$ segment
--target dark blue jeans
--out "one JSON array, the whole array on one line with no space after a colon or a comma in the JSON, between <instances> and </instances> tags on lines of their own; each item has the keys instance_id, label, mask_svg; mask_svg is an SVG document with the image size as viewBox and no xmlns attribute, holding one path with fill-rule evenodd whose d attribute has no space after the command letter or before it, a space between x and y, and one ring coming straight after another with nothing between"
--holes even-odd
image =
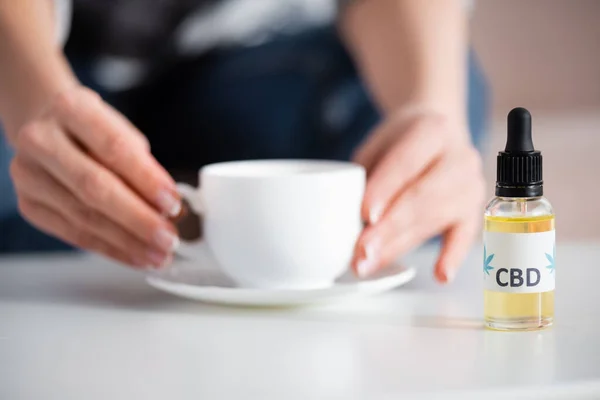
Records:
<instances>
[{"instance_id":1,"label":"dark blue jeans","mask_svg":"<svg viewBox=\"0 0 600 400\"><path fill-rule=\"evenodd\" d=\"M280 39L260 46L215 52L197 59L166 63L162 70L141 87L123 92L110 92L95 82L91 73L93 65L89 58L78 54L68 54L74 69L82 82L96 90L110 103L122 112L148 136L155 156L167 169L193 171L208 163L229 160L267 158L309 158L348 159L353 151L380 118L372 104L352 62L333 29L323 29ZM69 247L35 230L18 215L14 193L8 174L10 151L0 134L0 252L19 252L61 250ZM474 56L469 54L468 112L473 141L478 148L482 143L487 117L488 96L485 82Z\"/></svg>"}]
</instances>

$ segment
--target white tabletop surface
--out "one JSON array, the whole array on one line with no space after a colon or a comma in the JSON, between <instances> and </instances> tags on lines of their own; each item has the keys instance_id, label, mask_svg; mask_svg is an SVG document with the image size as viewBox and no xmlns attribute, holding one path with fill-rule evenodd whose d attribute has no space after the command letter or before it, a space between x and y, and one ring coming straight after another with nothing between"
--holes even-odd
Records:
<instances>
[{"instance_id":1,"label":"white tabletop surface","mask_svg":"<svg viewBox=\"0 0 600 400\"><path fill-rule=\"evenodd\" d=\"M332 305L293 309L247 309L213 306L180 299L147 286L142 275L91 256L46 256L0 258L0 399L14 400L27 399L105 399L370 399L456 398L465 399L575 398L600 399L600 293L596 284L600 279L600 244L559 245L555 327L541 332L505 333L482 330L481 250L476 247L453 285L444 288L431 281L431 265L436 249L422 250L410 258L419 268L419 274L412 283L384 295Z\"/></svg>"}]
</instances>

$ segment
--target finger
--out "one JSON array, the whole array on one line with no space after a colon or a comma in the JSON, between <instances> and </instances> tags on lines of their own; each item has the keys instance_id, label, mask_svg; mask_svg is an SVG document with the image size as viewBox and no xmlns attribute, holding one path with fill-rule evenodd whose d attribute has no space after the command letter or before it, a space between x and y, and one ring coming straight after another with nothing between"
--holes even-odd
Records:
<instances>
[{"instance_id":1,"label":"finger","mask_svg":"<svg viewBox=\"0 0 600 400\"><path fill-rule=\"evenodd\" d=\"M97 160L124 180L138 193L161 212L172 217L176 216L181 210L181 202L173 180L146 148L142 150L138 144L143 135L121 115L102 101L98 95L90 90L78 90L64 93L56 103L56 110L61 116L60 120L65 123L69 134L74 136Z\"/></svg>"},{"instance_id":2,"label":"finger","mask_svg":"<svg viewBox=\"0 0 600 400\"><path fill-rule=\"evenodd\" d=\"M441 251L435 267L435 275L439 282L444 283L448 283L452 281L460 265L464 260L472 245L478 231L479 224L476 220L472 219L459 223L452 227L445 233Z\"/></svg>"},{"instance_id":3,"label":"finger","mask_svg":"<svg viewBox=\"0 0 600 400\"><path fill-rule=\"evenodd\" d=\"M442 131L442 125L430 120L420 120L411 124L401 138L396 140L394 145L388 149L383 157L376 165L370 174L365 193L362 212L364 218L372 224L377 222L389 206L394 197L400 192L404 190L409 183L424 173L431 164L442 154L445 144L445 135Z\"/></svg>"},{"instance_id":4,"label":"finger","mask_svg":"<svg viewBox=\"0 0 600 400\"><path fill-rule=\"evenodd\" d=\"M87 156L68 139L58 128L39 127L34 124L21 131L19 135L19 148L26 148L30 157L34 158L38 163L60 182L84 204L101 213L146 244L156 247L165 252L171 253L179 243L174 227L153 209L111 172Z\"/></svg>"},{"instance_id":5,"label":"finger","mask_svg":"<svg viewBox=\"0 0 600 400\"><path fill-rule=\"evenodd\" d=\"M27 162L20 157L16 157L11 165L11 174L15 182L16 187L19 194L54 211L65 219L76 229L87 232L103 240L114 247L147 265L158 267L164 266L170 259L170 255L159 249L150 247L100 213L86 206L53 177L38 166L31 162Z\"/></svg>"},{"instance_id":6,"label":"finger","mask_svg":"<svg viewBox=\"0 0 600 400\"><path fill-rule=\"evenodd\" d=\"M39 229L48 234L59 238L67 243L79 248L99 253L130 266L137 268L144 268L144 263L131 257L131 256L101 239L87 232L79 231L69 224L69 222L60 215L44 205L31 200L21 198L19 204L19 208L22 215Z\"/></svg>"}]
</instances>

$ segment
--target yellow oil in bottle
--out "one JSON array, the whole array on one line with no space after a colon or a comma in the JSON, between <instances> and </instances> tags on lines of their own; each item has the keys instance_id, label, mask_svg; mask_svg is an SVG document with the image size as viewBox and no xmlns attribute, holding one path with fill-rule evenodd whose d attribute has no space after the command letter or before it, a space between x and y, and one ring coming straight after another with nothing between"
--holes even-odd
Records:
<instances>
[{"instance_id":1,"label":"yellow oil in bottle","mask_svg":"<svg viewBox=\"0 0 600 400\"><path fill-rule=\"evenodd\" d=\"M555 262L556 255L554 211L549 201L543 195L542 153L533 146L532 131L532 116L526 108L518 107L511 110L507 117L507 137L505 149L499 152L497 158L495 197L487 204L484 216L485 220L483 258L484 314L486 327L498 330L530 330L543 328L552 325L554 316Z\"/></svg>"},{"instance_id":2,"label":"yellow oil in bottle","mask_svg":"<svg viewBox=\"0 0 600 400\"><path fill-rule=\"evenodd\" d=\"M537 293L512 293L488 290L484 290L484 317L488 328L500 330L526 330L543 328L552 325L554 317L554 290ZM510 217L498 216L485 216L485 231L503 233L536 233L554 231L555 215Z\"/></svg>"}]
</instances>

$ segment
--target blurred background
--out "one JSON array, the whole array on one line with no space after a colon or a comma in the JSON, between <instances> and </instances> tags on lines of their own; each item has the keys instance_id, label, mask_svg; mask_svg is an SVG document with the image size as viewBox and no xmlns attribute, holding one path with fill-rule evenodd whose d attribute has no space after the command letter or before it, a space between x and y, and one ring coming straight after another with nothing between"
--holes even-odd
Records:
<instances>
[{"instance_id":1,"label":"blurred background","mask_svg":"<svg viewBox=\"0 0 600 400\"><path fill-rule=\"evenodd\" d=\"M600 237L600 215L597 211L597 199L600 194L598 159L600 146L600 23L600 0L476 0L472 22L472 41L492 87L493 117L490 123L490 139L484 159L490 196L493 192L496 153L504 147L506 123L506 115L512 107L523 106L532 111L535 146L544 153L544 167L545 195L551 200L557 214L557 234L560 240L586 240Z\"/></svg>"},{"instance_id":2,"label":"blurred background","mask_svg":"<svg viewBox=\"0 0 600 400\"><path fill-rule=\"evenodd\" d=\"M600 172L595 162L600 143L600 52L597 47L600 42L600 0L464 0L473 5L471 17L471 40L491 87L492 101L492 117L488 124L489 140L485 145L484 162L488 185L488 196L492 197L494 193L496 153L504 148L507 113L515 106L527 107L532 113L534 121L534 143L544 156L545 195L551 200L557 214L558 234L560 240L592 240L600 238L600 216L595 207L600 191L596 176ZM311 0L307 18L316 24L332 11L331 2ZM252 14L243 13L240 17L242 21L260 19L265 16L264 6L270 3L281 4L276 0L254 0ZM153 105L164 111L163 97L158 96L158 103L142 102L143 116L153 115ZM196 171L190 169L183 171L172 171L177 179L195 183ZM160 21L161 14L148 12L144 16L141 29L157 23L152 17ZM147 126L163 132L159 123L150 118L146 126L139 127L147 134ZM197 220L189 219L190 227L183 226L183 232L197 233ZM121 44L122 39L119 33L107 28L114 45ZM117 63L117 71L127 77L130 66L125 67ZM317 54L317 58L325 54L335 60L338 54L328 50ZM196 39L211 38L204 33L191 31ZM205 146L189 145L189 151L194 153ZM201 48L208 45L201 40L191 45ZM73 27L94 32L95 26ZM114 69L107 69L109 78L117 76ZM0 184L0 213L4 195ZM16 210L16 204L8 204L4 209ZM169 130L175 118L166 118ZM142 0L136 0L137 6L150 4ZM68 40L76 49L78 44L72 37ZM59 35L66 40L67 27ZM111 1L94 3L103 7ZM65 8L68 1L56 1ZM189 113L200 114L199 110L193 109ZM240 38L234 35L230 40L234 42ZM353 99L345 92L344 99ZM0 155L5 151L0 145ZM170 142L172 137L164 137Z\"/></svg>"}]
</instances>

